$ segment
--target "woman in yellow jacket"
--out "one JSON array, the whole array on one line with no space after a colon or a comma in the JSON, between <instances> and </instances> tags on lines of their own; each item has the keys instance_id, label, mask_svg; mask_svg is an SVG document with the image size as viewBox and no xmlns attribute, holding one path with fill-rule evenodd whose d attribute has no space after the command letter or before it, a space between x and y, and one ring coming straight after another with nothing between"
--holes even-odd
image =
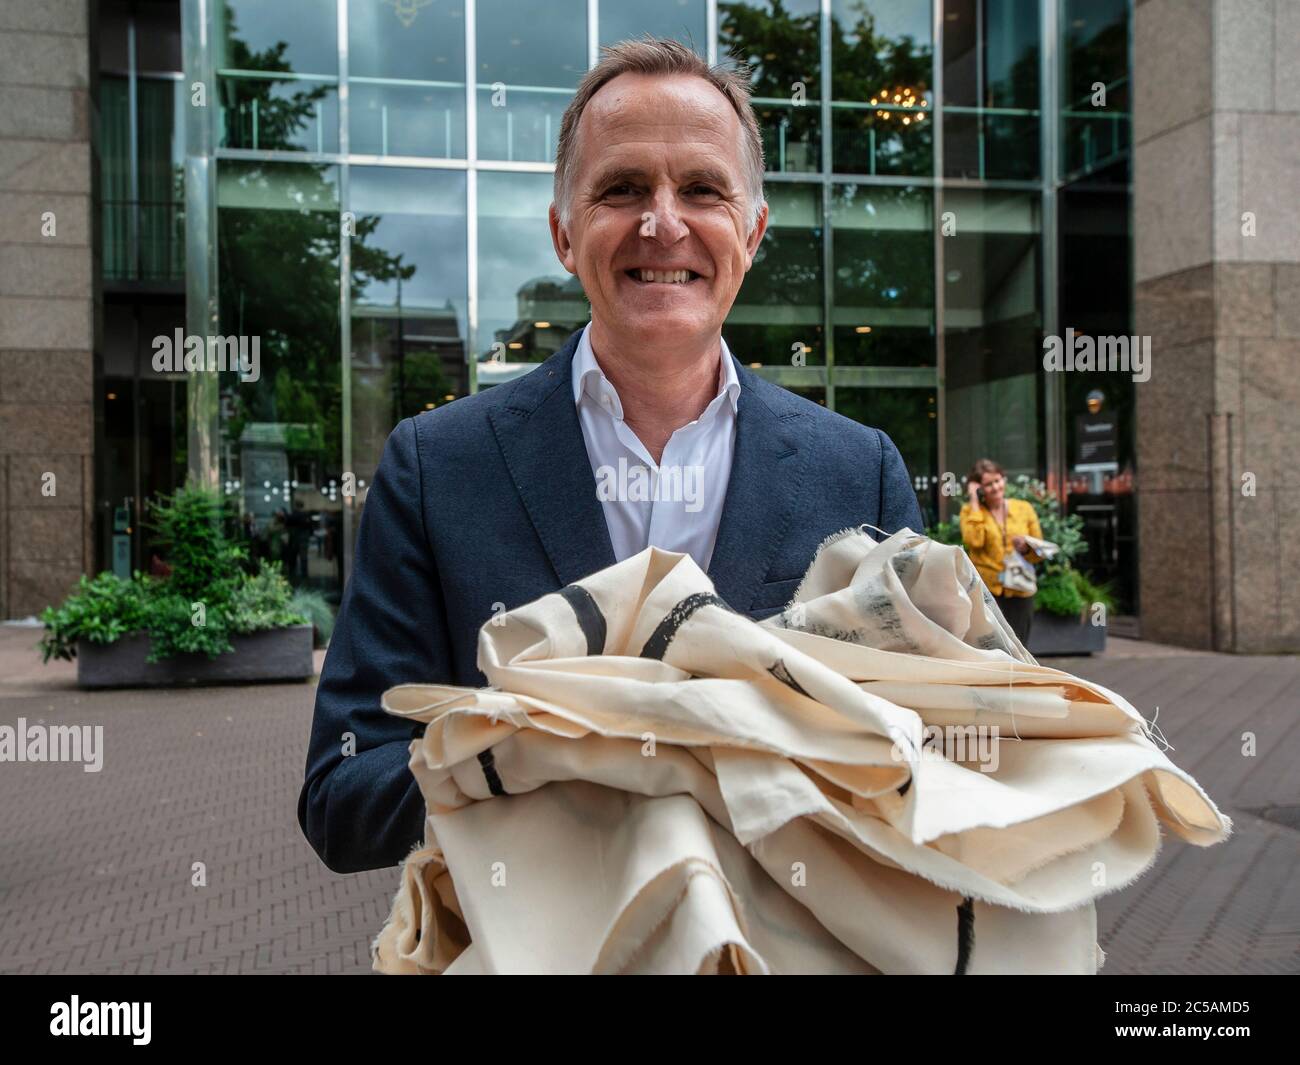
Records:
<instances>
[{"instance_id":1,"label":"woman in yellow jacket","mask_svg":"<svg viewBox=\"0 0 1300 1065\"><path fill-rule=\"evenodd\" d=\"M1024 536L1043 537L1034 507L1027 501L1008 498L1005 493L1006 479L1002 466L987 458L976 461L967 479L968 501L961 509L960 524L964 545L978 572L994 596L1006 619L1022 643L1027 645L1033 617L1033 595L1002 588L1000 578L1006 556L1013 547L1031 564L1041 560L1027 545Z\"/></svg>"}]
</instances>

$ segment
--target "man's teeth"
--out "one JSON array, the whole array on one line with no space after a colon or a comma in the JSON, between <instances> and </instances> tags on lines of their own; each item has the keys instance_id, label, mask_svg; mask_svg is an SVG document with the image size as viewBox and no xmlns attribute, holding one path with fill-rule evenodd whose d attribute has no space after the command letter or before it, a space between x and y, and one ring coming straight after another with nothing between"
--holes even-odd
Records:
<instances>
[{"instance_id":1,"label":"man's teeth","mask_svg":"<svg viewBox=\"0 0 1300 1065\"><path fill-rule=\"evenodd\" d=\"M687 270L659 271L644 269L637 270L638 278L643 282L668 283L684 283L690 280L691 272Z\"/></svg>"}]
</instances>

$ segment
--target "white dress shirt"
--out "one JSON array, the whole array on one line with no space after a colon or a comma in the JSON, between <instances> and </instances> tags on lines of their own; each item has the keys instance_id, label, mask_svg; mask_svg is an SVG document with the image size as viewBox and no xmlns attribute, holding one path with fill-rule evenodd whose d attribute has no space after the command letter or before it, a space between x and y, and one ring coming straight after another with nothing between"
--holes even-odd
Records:
<instances>
[{"instance_id":1,"label":"white dress shirt","mask_svg":"<svg viewBox=\"0 0 1300 1065\"><path fill-rule=\"evenodd\" d=\"M699 417L673 432L657 466L642 442L625 422L619 395L596 361L589 337L590 323L584 329L572 363L572 385L582 431L616 560L621 561L651 546L688 554L706 572L715 546L734 453L737 409L741 388L730 351L723 340L718 392Z\"/></svg>"}]
</instances>

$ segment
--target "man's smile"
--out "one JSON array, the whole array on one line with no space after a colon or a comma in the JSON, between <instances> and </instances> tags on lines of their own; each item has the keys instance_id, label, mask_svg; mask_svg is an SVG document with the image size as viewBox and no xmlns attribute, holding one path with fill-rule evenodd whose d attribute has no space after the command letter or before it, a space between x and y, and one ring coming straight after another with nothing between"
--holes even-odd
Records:
<instances>
[{"instance_id":1,"label":"man's smile","mask_svg":"<svg viewBox=\"0 0 1300 1065\"><path fill-rule=\"evenodd\" d=\"M640 267L623 270L623 274L638 284L664 284L687 285L699 280L704 280L700 274L692 270L684 268L680 269L658 270Z\"/></svg>"}]
</instances>

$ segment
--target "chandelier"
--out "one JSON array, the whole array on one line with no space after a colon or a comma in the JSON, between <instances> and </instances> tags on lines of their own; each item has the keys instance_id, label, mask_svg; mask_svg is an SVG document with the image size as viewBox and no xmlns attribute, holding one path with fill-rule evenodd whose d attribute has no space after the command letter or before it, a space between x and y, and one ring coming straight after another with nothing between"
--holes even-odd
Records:
<instances>
[{"instance_id":1,"label":"chandelier","mask_svg":"<svg viewBox=\"0 0 1300 1065\"><path fill-rule=\"evenodd\" d=\"M902 113L902 109L928 108L928 101L920 97L916 91L909 87L898 87L892 90L884 89L870 100L871 105L879 107L883 104L886 109L876 110L876 117L888 122L898 119L903 126L922 122L926 116L926 112L922 110L909 114Z\"/></svg>"}]
</instances>

